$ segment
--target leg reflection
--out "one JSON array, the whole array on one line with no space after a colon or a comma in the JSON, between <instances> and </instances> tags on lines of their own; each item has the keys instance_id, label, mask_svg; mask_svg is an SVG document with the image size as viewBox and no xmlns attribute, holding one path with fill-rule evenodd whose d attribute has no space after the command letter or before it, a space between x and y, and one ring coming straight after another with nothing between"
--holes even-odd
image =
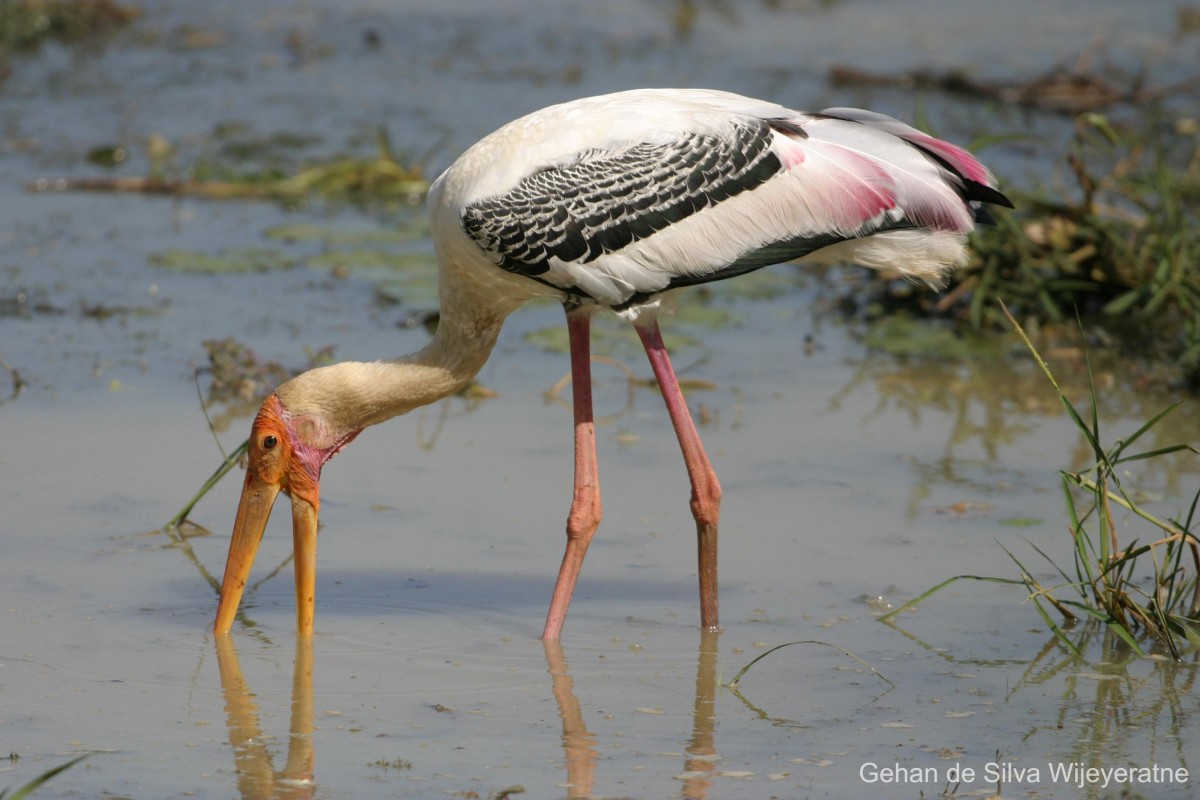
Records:
<instances>
[{"instance_id":1,"label":"leg reflection","mask_svg":"<svg viewBox=\"0 0 1200 800\"><path fill-rule=\"evenodd\" d=\"M709 787L715 772L718 759L715 743L715 697L717 685L716 672L720 631L702 629L699 643L693 714L693 733L690 741L683 779L683 796L691 800L701 800L707 797Z\"/></svg>"},{"instance_id":2,"label":"leg reflection","mask_svg":"<svg viewBox=\"0 0 1200 800\"><path fill-rule=\"evenodd\" d=\"M702 630L699 646L693 712L692 734L687 750L688 756L682 777L684 797L694 800L706 798L715 773L718 759L715 744L715 700L719 631ZM592 798L598 754L595 738L586 728L580 704L573 690L573 684L559 639L543 639L549 673L552 679L552 691L558 706L563 728L562 740L566 762L568 798Z\"/></svg>"},{"instance_id":3,"label":"leg reflection","mask_svg":"<svg viewBox=\"0 0 1200 800\"><path fill-rule=\"evenodd\" d=\"M592 796L598 752L594 749L595 739L585 726L580 705L573 691L573 685L559 639L543 639L547 659L548 671L552 678L552 691L558 706L563 726L562 741L566 760L568 793L568 798L587 798Z\"/></svg>"},{"instance_id":4,"label":"leg reflection","mask_svg":"<svg viewBox=\"0 0 1200 800\"><path fill-rule=\"evenodd\" d=\"M313 667L312 640L308 637L297 637L293 679L290 732L286 765L282 772L276 772L259 723L259 709L242 672L232 636L217 636L216 641L218 665L225 702L229 740L234 753L238 787L242 800L302 800L313 797L315 789L313 777L314 757L312 741L313 719Z\"/></svg>"}]
</instances>

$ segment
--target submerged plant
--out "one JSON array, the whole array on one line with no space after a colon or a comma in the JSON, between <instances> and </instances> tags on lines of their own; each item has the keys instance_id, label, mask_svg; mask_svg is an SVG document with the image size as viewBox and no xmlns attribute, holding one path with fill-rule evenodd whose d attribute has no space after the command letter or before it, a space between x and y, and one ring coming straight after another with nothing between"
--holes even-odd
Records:
<instances>
[{"instance_id":1,"label":"submerged plant","mask_svg":"<svg viewBox=\"0 0 1200 800\"><path fill-rule=\"evenodd\" d=\"M1002 308L1055 390L1072 422L1083 436L1095 463L1083 471L1060 471L1072 544L1073 569L1063 569L1034 544L1030 546L1055 569L1064 582L1051 586L1043 585L1008 548L1003 548L1020 570L1020 579L955 576L880 618L884 622L957 580L967 579L1024 585L1039 615L1069 650L1079 652L1063 630L1083 618L1103 625L1139 655L1143 652L1142 643L1148 641L1178 657L1184 647L1200 645L1200 542L1194 529L1200 497L1198 490L1181 519L1163 519L1142 508L1120 478L1122 465L1184 451L1200 454L1196 448L1182 443L1137 452L1133 449L1140 439L1170 414L1178 404L1165 408L1127 437L1107 446L1102 443L1096 391L1089 369L1090 409L1085 418L1067 398L1043 359L1016 320ZM1122 510L1149 525L1149 541L1119 528L1118 516ZM1047 606L1061 614L1066 626L1057 625ZM1141 580L1148 560L1151 572L1149 586Z\"/></svg>"}]
</instances>

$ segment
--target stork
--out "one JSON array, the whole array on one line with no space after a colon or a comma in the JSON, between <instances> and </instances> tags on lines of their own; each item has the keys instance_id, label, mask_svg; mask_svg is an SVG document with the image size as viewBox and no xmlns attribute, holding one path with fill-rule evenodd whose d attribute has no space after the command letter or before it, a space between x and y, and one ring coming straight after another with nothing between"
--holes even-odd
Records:
<instances>
[{"instance_id":1,"label":"stork","mask_svg":"<svg viewBox=\"0 0 1200 800\"><path fill-rule=\"evenodd\" d=\"M980 203L1011 206L986 168L965 150L878 113L840 107L811 114L722 91L653 89L623 92L554 105L514 121L473 145L433 183L427 199L439 269L440 320L435 335L423 350L394 360L340 363L310 370L280 385L264 402L252 424L245 481L235 519L214 627L217 636L230 632L273 503L281 490L292 498L298 633L311 636L315 609L315 569L320 477L323 465L365 429L461 390L486 363L506 317L530 298L553 297L566 309L573 392L574 434L574 490L566 525L567 543L542 635L545 640L559 639L583 559L601 518L590 374L589 326L593 312L607 308L634 325L647 354L679 442L691 485L691 511L696 523L701 625L718 628L717 541L721 489L685 402L660 334L658 318L672 292L683 287L730 278L784 261L855 263L935 284L967 259L966 236L985 215Z\"/></svg>"}]
</instances>

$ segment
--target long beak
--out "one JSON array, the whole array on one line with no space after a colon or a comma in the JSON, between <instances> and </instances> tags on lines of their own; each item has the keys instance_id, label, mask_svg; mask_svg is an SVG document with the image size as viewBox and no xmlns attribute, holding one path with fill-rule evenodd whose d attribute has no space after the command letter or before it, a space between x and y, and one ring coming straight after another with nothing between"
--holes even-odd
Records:
<instances>
[{"instance_id":1,"label":"long beak","mask_svg":"<svg viewBox=\"0 0 1200 800\"><path fill-rule=\"evenodd\" d=\"M237 511L213 630L216 635L226 635L232 628L251 570L254 559L266 527L274 503L280 491L279 484L264 481L248 472ZM318 509L307 500L292 494L292 508L298 633L302 636L312 636L315 611L316 552L318 523Z\"/></svg>"},{"instance_id":2,"label":"long beak","mask_svg":"<svg viewBox=\"0 0 1200 800\"><path fill-rule=\"evenodd\" d=\"M308 501L293 495L292 502L297 628L300 637L312 637L315 611L315 589L318 519L317 509Z\"/></svg>"},{"instance_id":3,"label":"long beak","mask_svg":"<svg viewBox=\"0 0 1200 800\"><path fill-rule=\"evenodd\" d=\"M213 631L218 636L228 634L233 624L250 573L254 558L265 530L273 504L280 490L279 484L265 482L252 473L247 473L235 520Z\"/></svg>"}]
</instances>

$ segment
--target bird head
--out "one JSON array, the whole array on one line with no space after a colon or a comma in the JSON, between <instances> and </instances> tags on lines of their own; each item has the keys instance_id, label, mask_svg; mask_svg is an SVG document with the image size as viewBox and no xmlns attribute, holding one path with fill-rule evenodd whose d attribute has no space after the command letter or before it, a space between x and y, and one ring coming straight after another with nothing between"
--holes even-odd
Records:
<instances>
[{"instance_id":1,"label":"bird head","mask_svg":"<svg viewBox=\"0 0 1200 800\"><path fill-rule=\"evenodd\" d=\"M292 508L298 627L302 634L311 634L315 602L315 566L319 503L319 482L322 465L358 434L359 428L341 432L318 409L298 413L285 406L288 384L284 384L263 403L253 423L248 444L248 466L234 525L214 627L214 634L227 634L231 628L274 503L280 491L290 496Z\"/></svg>"}]
</instances>

